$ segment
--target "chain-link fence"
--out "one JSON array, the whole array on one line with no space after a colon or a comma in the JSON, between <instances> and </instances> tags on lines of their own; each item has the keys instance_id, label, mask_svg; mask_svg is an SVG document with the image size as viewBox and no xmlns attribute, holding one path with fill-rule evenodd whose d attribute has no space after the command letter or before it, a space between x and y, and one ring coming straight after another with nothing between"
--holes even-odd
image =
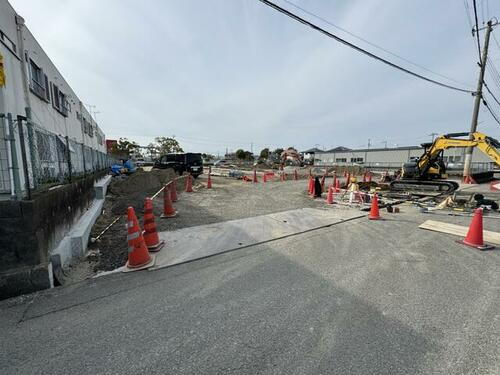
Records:
<instances>
[{"instance_id":1,"label":"chain-link fence","mask_svg":"<svg viewBox=\"0 0 500 375\"><path fill-rule=\"evenodd\" d=\"M51 133L37 124L29 123L18 124L22 133L25 145L27 162L30 178L30 185L33 190L40 189L47 185L65 183L69 182L78 177L108 168L116 161L105 153L96 150L68 138Z\"/></svg>"}]
</instances>

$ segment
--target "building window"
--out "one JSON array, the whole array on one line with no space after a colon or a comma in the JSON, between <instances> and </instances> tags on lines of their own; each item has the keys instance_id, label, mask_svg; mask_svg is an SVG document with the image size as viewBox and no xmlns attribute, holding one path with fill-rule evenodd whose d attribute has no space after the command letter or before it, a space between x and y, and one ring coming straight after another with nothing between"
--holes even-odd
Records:
<instances>
[{"instance_id":1,"label":"building window","mask_svg":"<svg viewBox=\"0 0 500 375\"><path fill-rule=\"evenodd\" d=\"M17 48L15 43L13 42L0 30L0 39L6 46L12 52L17 55Z\"/></svg>"},{"instance_id":2,"label":"building window","mask_svg":"<svg viewBox=\"0 0 500 375\"><path fill-rule=\"evenodd\" d=\"M54 108L60 113L64 116L66 117L68 116L68 112L70 108L66 95L61 91L59 90L58 86L53 83L52 84L52 103Z\"/></svg>"},{"instance_id":3,"label":"building window","mask_svg":"<svg viewBox=\"0 0 500 375\"><path fill-rule=\"evenodd\" d=\"M47 101L48 92L48 81L46 76L43 72L43 70L30 59L29 69L30 71L30 88L33 93L40 98Z\"/></svg>"},{"instance_id":4,"label":"building window","mask_svg":"<svg viewBox=\"0 0 500 375\"><path fill-rule=\"evenodd\" d=\"M345 162L343 163L347 162L347 158L336 158L336 162L338 163L341 162Z\"/></svg>"},{"instance_id":5,"label":"building window","mask_svg":"<svg viewBox=\"0 0 500 375\"><path fill-rule=\"evenodd\" d=\"M353 163L362 163L364 159L362 158L352 158L349 160Z\"/></svg>"}]
</instances>

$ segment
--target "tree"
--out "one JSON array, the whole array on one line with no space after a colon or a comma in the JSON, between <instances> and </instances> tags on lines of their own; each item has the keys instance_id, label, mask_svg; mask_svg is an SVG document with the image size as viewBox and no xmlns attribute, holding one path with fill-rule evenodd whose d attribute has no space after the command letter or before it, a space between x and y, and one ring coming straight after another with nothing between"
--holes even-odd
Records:
<instances>
[{"instance_id":1,"label":"tree","mask_svg":"<svg viewBox=\"0 0 500 375\"><path fill-rule=\"evenodd\" d=\"M279 158L284 150L283 149L283 148L278 148L274 150L273 153L277 155Z\"/></svg>"},{"instance_id":2,"label":"tree","mask_svg":"<svg viewBox=\"0 0 500 375\"><path fill-rule=\"evenodd\" d=\"M249 151L245 151L244 153L245 155L244 160L248 160L250 161L254 160L254 158L253 154Z\"/></svg>"},{"instance_id":3,"label":"tree","mask_svg":"<svg viewBox=\"0 0 500 375\"><path fill-rule=\"evenodd\" d=\"M202 154L202 158L207 161L210 161L215 159L215 156L211 154L203 153Z\"/></svg>"},{"instance_id":4,"label":"tree","mask_svg":"<svg viewBox=\"0 0 500 375\"><path fill-rule=\"evenodd\" d=\"M246 155L244 150L243 149L239 149L237 150L236 150L235 154L236 158L241 160L245 160Z\"/></svg>"},{"instance_id":5,"label":"tree","mask_svg":"<svg viewBox=\"0 0 500 375\"><path fill-rule=\"evenodd\" d=\"M183 153L184 151L175 138L165 137L157 137L156 136L155 141L157 143L157 147L158 151L161 154L174 153Z\"/></svg>"},{"instance_id":6,"label":"tree","mask_svg":"<svg viewBox=\"0 0 500 375\"><path fill-rule=\"evenodd\" d=\"M270 152L269 148L265 148L261 150L259 158L260 157L262 159L267 159L269 158L269 154Z\"/></svg>"},{"instance_id":7,"label":"tree","mask_svg":"<svg viewBox=\"0 0 500 375\"><path fill-rule=\"evenodd\" d=\"M129 155L140 150L140 146L135 142L134 141L130 141L126 138L119 138L119 139L113 146L111 152L117 154L125 154Z\"/></svg>"}]
</instances>

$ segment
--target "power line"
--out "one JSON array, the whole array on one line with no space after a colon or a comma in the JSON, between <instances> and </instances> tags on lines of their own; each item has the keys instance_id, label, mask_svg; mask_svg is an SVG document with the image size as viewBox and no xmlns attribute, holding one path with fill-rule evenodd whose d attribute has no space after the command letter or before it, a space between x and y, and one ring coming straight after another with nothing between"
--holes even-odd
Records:
<instances>
[{"instance_id":1,"label":"power line","mask_svg":"<svg viewBox=\"0 0 500 375\"><path fill-rule=\"evenodd\" d=\"M500 89L500 75L493 64L488 64L486 65L488 72L493 80L493 81L497 87L498 88Z\"/></svg>"},{"instance_id":2,"label":"power line","mask_svg":"<svg viewBox=\"0 0 500 375\"><path fill-rule=\"evenodd\" d=\"M490 34L492 35L495 42L498 48L500 49L500 43L496 38L495 34L493 33Z\"/></svg>"},{"instance_id":3,"label":"power line","mask_svg":"<svg viewBox=\"0 0 500 375\"><path fill-rule=\"evenodd\" d=\"M382 62L394 68L421 79L431 83L457 91L469 93L475 93L472 91L456 87L437 81L414 72L400 66L376 55L339 37L320 27L283 8L267 0L257 0L266 5L311 28L322 33L327 36L351 48L372 58Z\"/></svg>"},{"instance_id":4,"label":"power line","mask_svg":"<svg viewBox=\"0 0 500 375\"><path fill-rule=\"evenodd\" d=\"M500 104L500 102L491 91L486 83L486 82L483 81L483 83L489 93L496 102L499 106Z\"/></svg>"},{"instance_id":5,"label":"power line","mask_svg":"<svg viewBox=\"0 0 500 375\"><path fill-rule=\"evenodd\" d=\"M479 58L479 62L482 63L481 60L481 49L479 35L479 31L478 18L477 13L476 0L473 0L473 5L475 21L475 33L477 41L478 52Z\"/></svg>"},{"instance_id":6,"label":"power line","mask_svg":"<svg viewBox=\"0 0 500 375\"><path fill-rule=\"evenodd\" d=\"M408 59L390 51L387 49L353 33L312 12L288 0L281 0L284 2L321 21L337 29L342 31L351 36L363 42L368 44L373 47L378 49L393 56L414 66L431 73L459 84L467 86L471 86L470 84L459 81L447 76L434 71L412 61Z\"/></svg>"},{"instance_id":7,"label":"power line","mask_svg":"<svg viewBox=\"0 0 500 375\"><path fill-rule=\"evenodd\" d=\"M498 116L493 111L489 106L485 99L483 97L483 103L484 105L488 110L497 123L500 125L500 120Z\"/></svg>"}]
</instances>

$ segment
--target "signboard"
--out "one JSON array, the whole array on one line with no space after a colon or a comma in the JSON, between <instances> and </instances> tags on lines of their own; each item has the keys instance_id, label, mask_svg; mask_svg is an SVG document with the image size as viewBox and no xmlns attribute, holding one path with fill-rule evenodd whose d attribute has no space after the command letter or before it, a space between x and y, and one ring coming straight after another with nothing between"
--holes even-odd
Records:
<instances>
[{"instance_id":1,"label":"signboard","mask_svg":"<svg viewBox=\"0 0 500 375\"><path fill-rule=\"evenodd\" d=\"M4 87L6 83L5 71L4 68L3 57L4 56L0 55L0 87Z\"/></svg>"}]
</instances>

